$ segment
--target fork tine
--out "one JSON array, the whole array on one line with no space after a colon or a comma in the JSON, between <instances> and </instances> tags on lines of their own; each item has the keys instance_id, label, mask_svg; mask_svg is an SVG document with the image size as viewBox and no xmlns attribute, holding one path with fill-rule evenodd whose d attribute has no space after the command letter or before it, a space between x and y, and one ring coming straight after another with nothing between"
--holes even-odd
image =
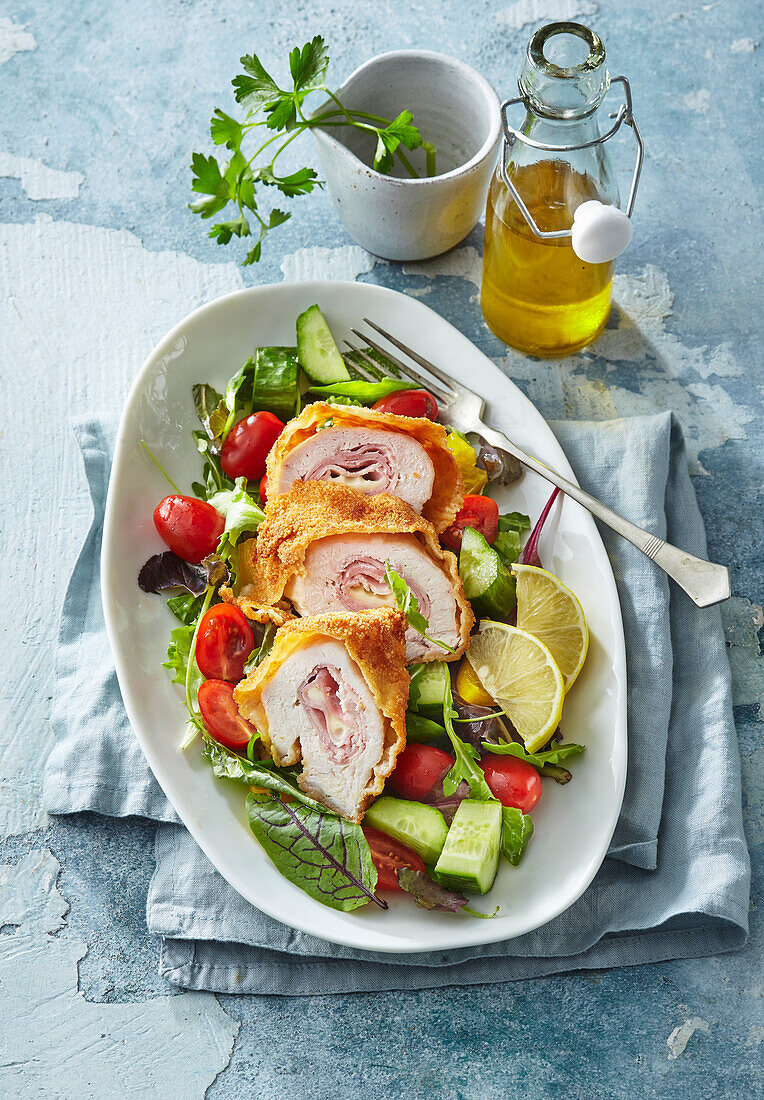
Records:
<instances>
[{"instance_id":1,"label":"fork tine","mask_svg":"<svg viewBox=\"0 0 764 1100\"><path fill-rule=\"evenodd\" d=\"M368 345L393 363L398 370L406 377L428 389L446 403L452 399L454 393L444 390L431 380L426 378L383 348L371 338L355 329L350 329L354 334L365 340Z\"/></svg>"},{"instance_id":2,"label":"fork tine","mask_svg":"<svg viewBox=\"0 0 764 1100\"><path fill-rule=\"evenodd\" d=\"M371 382L375 382L379 381L379 374L374 373L358 362L359 357L365 361L374 364L370 357L364 355L362 349L356 347L347 340L344 340L346 345L354 355L353 359L348 356L343 356L356 371L365 379Z\"/></svg>"},{"instance_id":3,"label":"fork tine","mask_svg":"<svg viewBox=\"0 0 764 1100\"><path fill-rule=\"evenodd\" d=\"M429 361L414 351L368 318L364 316L363 321L426 370L430 372L443 383L446 387L451 389L453 397L457 395L463 388L444 372ZM375 346L368 338L364 337L371 346ZM383 354L390 354L383 351Z\"/></svg>"}]
</instances>

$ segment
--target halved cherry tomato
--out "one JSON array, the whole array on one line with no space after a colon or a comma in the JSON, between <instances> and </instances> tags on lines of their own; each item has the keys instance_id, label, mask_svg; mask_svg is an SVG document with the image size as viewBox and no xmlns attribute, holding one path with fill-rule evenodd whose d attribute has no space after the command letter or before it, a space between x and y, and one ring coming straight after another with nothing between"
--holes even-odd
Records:
<instances>
[{"instance_id":1,"label":"halved cherry tomato","mask_svg":"<svg viewBox=\"0 0 764 1100\"><path fill-rule=\"evenodd\" d=\"M259 486L259 496L262 504L265 505L267 502L267 477L263 476L260 481Z\"/></svg>"},{"instance_id":2,"label":"halved cherry tomato","mask_svg":"<svg viewBox=\"0 0 764 1100\"><path fill-rule=\"evenodd\" d=\"M208 679L201 684L198 691L198 701L203 721L214 738L229 749L238 750L245 748L256 730L240 713L233 696L233 685L223 680Z\"/></svg>"},{"instance_id":3,"label":"halved cherry tomato","mask_svg":"<svg viewBox=\"0 0 764 1100\"><path fill-rule=\"evenodd\" d=\"M524 813L530 813L539 800L542 790L541 778L537 770L527 762L511 756L499 756L486 753L480 762L487 783L495 797L505 806L518 808Z\"/></svg>"},{"instance_id":4,"label":"halved cherry tomato","mask_svg":"<svg viewBox=\"0 0 764 1100\"><path fill-rule=\"evenodd\" d=\"M244 664L254 648L254 636L248 620L238 608L230 604L222 603L210 608L202 618L197 636L196 649L196 658L200 671L208 679L236 682L244 676Z\"/></svg>"},{"instance_id":5,"label":"halved cherry tomato","mask_svg":"<svg viewBox=\"0 0 764 1100\"><path fill-rule=\"evenodd\" d=\"M186 561L197 564L208 555L214 553L225 525L224 517L210 504L189 496L174 494L166 497L155 508L153 518L156 530L169 548Z\"/></svg>"},{"instance_id":6,"label":"halved cherry tomato","mask_svg":"<svg viewBox=\"0 0 764 1100\"><path fill-rule=\"evenodd\" d=\"M370 847L372 858L378 874L377 889L400 890L397 880L397 870L403 867L409 867L414 870L424 872L426 868L421 858L409 848L380 831L369 826L362 826L364 835Z\"/></svg>"},{"instance_id":7,"label":"halved cherry tomato","mask_svg":"<svg viewBox=\"0 0 764 1100\"><path fill-rule=\"evenodd\" d=\"M439 748L424 744L411 742L398 756L395 769L387 781L387 787L400 797L408 800L421 801L428 796L437 782L454 764L454 757Z\"/></svg>"},{"instance_id":8,"label":"halved cherry tomato","mask_svg":"<svg viewBox=\"0 0 764 1100\"><path fill-rule=\"evenodd\" d=\"M284 427L283 422L270 412L258 411L238 422L230 431L224 442L220 456L221 466L227 476L234 479L244 477L250 480L260 480L265 472L265 459Z\"/></svg>"},{"instance_id":9,"label":"halved cherry tomato","mask_svg":"<svg viewBox=\"0 0 764 1100\"><path fill-rule=\"evenodd\" d=\"M498 522L499 512L497 503L490 497L479 495L465 495L462 507L451 526L441 533L440 538L443 545L457 553L461 546L462 534L465 527L472 527L484 536L489 543L494 542L498 534Z\"/></svg>"},{"instance_id":10,"label":"halved cherry tomato","mask_svg":"<svg viewBox=\"0 0 764 1100\"><path fill-rule=\"evenodd\" d=\"M373 405L373 409L385 412L404 416L426 418L436 420L439 412L436 400L431 393L423 389L401 390L379 400Z\"/></svg>"}]
</instances>

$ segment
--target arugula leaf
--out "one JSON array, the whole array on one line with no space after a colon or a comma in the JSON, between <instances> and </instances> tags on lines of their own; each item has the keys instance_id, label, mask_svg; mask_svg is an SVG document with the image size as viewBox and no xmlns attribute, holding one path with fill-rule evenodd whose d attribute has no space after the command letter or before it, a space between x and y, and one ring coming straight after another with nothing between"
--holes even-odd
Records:
<instances>
[{"instance_id":1,"label":"arugula leaf","mask_svg":"<svg viewBox=\"0 0 764 1100\"><path fill-rule=\"evenodd\" d=\"M261 347L256 350L252 403L254 408L266 410L286 421L294 416L300 391L300 368L296 347Z\"/></svg>"},{"instance_id":2,"label":"arugula leaf","mask_svg":"<svg viewBox=\"0 0 764 1100\"><path fill-rule=\"evenodd\" d=\"M309 388L309 392L323 397L333 396L351 398L363 405L372 405L377 401L398 391L418 388L416 384L390 378L374 383L362 380L354 380L323 385L314 385Z\"/></svg>"},{"instance_id":3,"label":"arugula leaf","mask_svg":"<svg viewBox=\"0 0 764 1100\"><path fill-rule=\"evenodd\" d=\"M533 833L533 825L532 818L515 807L502 807L501 852L514 867L518 865L522 856Z\"/></svg>"},{"instance_id":4,"label":"arugula leaf","mask_svg":"<svg viewBox=\"0 0 764 1100\"><path fill-rule=\"evenodd\" d=\"M454 652L454 648L442 641L433 638L427 634L428 620L421 614L417 600L406 581L393 569L388 560L385 564L385 579L392 591L398 608L406 615L409 625L427 640L449 652Z\"/></svg>"},{"instance_id":5,"label":"arugula leaf","mask_svg":"<svg viewBox=\"0 0 764 1100\"><path fill-rule=\"evenodd\" d=\"M378 879L369 846L360 827L324 810L319 812L300 802L283 802L279 799L249 792L246 801L246 810L251 829L276 867L286 878L322 904L341 911L350 911L371 901L386 910L388 904L373 894Z\"/></svg>"},{"instance_id":6,"label":"arugula leaf","mask_svg":"<svg viewBox=\"0 0 764 1100\"><path fill-rule=\"evenodd\" d=\"M418 599L414 595L406 581L394 570L387 560L385 566L385 579L392 591L399 609L405 614L410 626L424 636L428 628L428 621L419 611Z\"/></svg>"},{"instance_id":7,"label":"arugula leaf","mask_svg":"<svg viewBox=\"0 0 764 1100\"><path fill-rule=\"evenodd\" d=\"M575 743L559 744L554 748L549 750L535 753L528 753L522 745L516 742L508 742L497 744L491 744L484 742L482 746L486 750L498 755L510 755L527 762L540 769L549 763L555 765L570 757L584 752L584 746Z\"/></svg>"},{"instance_id":8,"label":"arugula leaf","mask_svg":"<svg viewBox=\"0 0 764 1100\"><path fill-rule=\"evenodd\" d=\"M322 804L304 793L286 770L278 768L269 761L252 761L227 749L206 733L203 738L202 757L211 767L216 777L229 779L241 783L246 786L258 786L277 794L294 798L318 812L328 812Z\"/></svg>"},{"instance_id":9,"label":"arugula leaf","mask_svg":"<svg viewBox=\"0 0 764 1100\"><path fill-rule=\"evenodd\" d=\"M463 741L455 732L454 720L459 716L454 708L450 683L446 683L444 692L443 707L444 725L456 758L455 763L442 780L444 794L448 796L453 795L462 781L466 781L470 788L471 797L484 801L491 801L495 798L478 763L478 752L473 746Z\"/></svg>"}]
</instances>

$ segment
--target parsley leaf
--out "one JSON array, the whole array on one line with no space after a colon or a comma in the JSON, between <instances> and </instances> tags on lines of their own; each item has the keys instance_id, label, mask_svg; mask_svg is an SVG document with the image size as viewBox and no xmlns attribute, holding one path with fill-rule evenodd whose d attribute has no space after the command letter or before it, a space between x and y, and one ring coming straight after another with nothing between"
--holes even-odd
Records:
<instances>
[{"instance_id":1,"label":"parsley leaf","mask_svg":"<svg viewBox=\"0 0 764 1100\"><path fill-rule=\"evenodd\" d=\"M236 100L251 111L270 104L279 99L283 94L273 79L267 72L255 54L242 56L239 61L246 72L235 77L232 82Z\"/></svg>"},{"instance_id":2,"label":"parsley leaf","mask_svg":"<svg viewBox=\"0 0 764 1100\"><path fill-rule=\"evenodd\" d=\"M291 87L282 88L255 54L241 56L242 71L232 81L235 98L246 114L240 119L216 107L210 121L210 134L214 145L228 149L232 155L226 166L215 157L195 152L192 157L192 190L201 196L189 204L191 211L206 219L235 204L207 235L222 246L236 239L252 238L242 265L246 266L260 261L264 237L288 219L289 213L277 209L262 213L258 207L257 184L275 188L289 199L307 194L324 185L312 168L306 166L280 176L274 165L288 144L305 130L317 127L353 126L378 139L374 166L383 172L392 169L396 156L412 177L418 175L401 150L425 146L427 175L435 175L435 151L431 143L423 142L410 111L404 110L393 120L346 108L324 83L330 59L323 36L317 35L301 47L295 46L288 54ZM302 111L307 96L320 92L329 97L321 108L312 114ZM264 138L252 154L241 149L254 133ZM267 158L257 160L267 148Z\"/></svg>"},{"instance_id":3,"label":"parsley leaf","mask_svg":"<svg viewBox=\"0 0 764 1100\"><path fill-rule=\"evenodd\" d=\"M233 151L239 149L244 133L243 124L218 108L215 108L210 124L210 133L214 144L226 146Z\"/></svg>"},{"instance_id":4,"label":"parsley leaf","mask_svg":"<svg viewBox=\"0 0 764 1100\"><path fill-rule=\"evenodd\" d=\"M305 44L301 51L297 46L290 52L289 59L290 70L294 83L295 89L305 93L322 88L329 63L329 57L323 36L315 36L311 42Z\"/></svg>"}]
</instances>

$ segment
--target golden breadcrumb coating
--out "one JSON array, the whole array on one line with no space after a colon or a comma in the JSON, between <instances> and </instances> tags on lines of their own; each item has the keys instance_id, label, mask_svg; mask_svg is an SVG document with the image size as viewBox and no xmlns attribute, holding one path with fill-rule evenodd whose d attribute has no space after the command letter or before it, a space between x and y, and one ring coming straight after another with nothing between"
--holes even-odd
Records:
<instances>
[{"instance_id":1,"label":"golden breadcrumb coating","mask_svg":"<svg viewBox=\"0 0 764 1100\"><path fill-rule=\"evenodd\" d=\"M324 481L296 482L289 491L269 502L265 521L259 527L257 539L249 542L246 549L246 566L242 555L242 567L253 580L253 598L261 609L281 602L287 585L293 576L305 574L304 562L307 549L316 540L330 536L353 534L412 534L443 569L451 582L458 610L457 624L461 642L453 654L442 654L437 659L456 660L466 651L475 616L464 592L455 555L441 547L433 526L403 500L384 494L368 496L348 487ZM241 609L248 615L246 608L239 602Z\"/></svg>"},{"instance_id":2,"label":"golden breadcrumb coating","mask_svg":"<svg viewBox=\"0 0 764 1100\"><path fill-rule=\"evenodd\" d=\"M302 647L322 639L334 639L344 646L365 680L385 720L385 745L382 759L375 769L369 785L363 794L356 814L349 819L359 823L371 801L382 793L385 781L394 768L397 757L406 745L406 713L410 681L405 665L406 618L398 609L381 608L367 612L337 612L291 620L278 628L270 654L235 687L234 698L242 715L257 726L266 747L270 748L267 717L261 698L263 690L291 654Z\"/></svg>"},{"instance_id":3,"label":"golden breadcrumb coating","mask_svg":"<svg viewBox=\"0 0 764 1100\"><path fill-rule=\"evenodd\" d=\"M267 458L266 471L270 493L279 484L281 468L288 454L296 447L315 434L320 424L331 418L334 427L360 428L369 427L407 433L422 445L434 465L434 479L432 495L422 509L423 516L432 523L438 533L450 526L461 507L464 496L464 485L455 460L448 446L446 429L441 425L426 418L411 418L368 408L349 406L335 406L319 401L307 406L299 416L288 422L276 441Z\"/></svg>"}]
</instances>

